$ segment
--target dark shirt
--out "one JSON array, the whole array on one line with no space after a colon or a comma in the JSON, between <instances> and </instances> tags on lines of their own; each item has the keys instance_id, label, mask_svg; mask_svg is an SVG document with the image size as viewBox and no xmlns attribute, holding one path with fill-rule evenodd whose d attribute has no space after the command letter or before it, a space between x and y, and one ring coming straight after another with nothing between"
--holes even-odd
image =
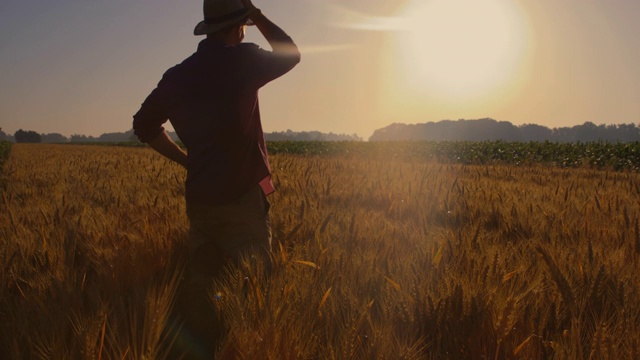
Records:
<instances>
[{"instance_id":1,"label":"dark shirt","mask_svg":"<svg viewBox=\"0 0 640 360\"><path fill-rule=\"evenodd\" d=\"M169 120L187 149L187 165L186 198L188 202L212 205L219 205L235 201L270 175L270 170L261 122L258 99L258 91L261 87L291 70L300 60L299 53L288 55L266 51L253 44L244 43L236 46L226 46L212 38L201 41L196 52L180 64L168 70L134 117L133 126L135 133L142 142L148 142L164 131L162 124Z\"/></svg>"}]
</instances>

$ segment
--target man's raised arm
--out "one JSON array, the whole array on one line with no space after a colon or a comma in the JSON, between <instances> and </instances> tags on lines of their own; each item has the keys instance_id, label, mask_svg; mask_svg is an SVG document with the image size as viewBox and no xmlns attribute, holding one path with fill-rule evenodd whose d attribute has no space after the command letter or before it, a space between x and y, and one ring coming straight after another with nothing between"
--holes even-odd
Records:
<instances>
[{"instance_id":1,"label":"man's raised arm","mask_svg":"<svg viewBox=\"0 0 640 360\"><path fill-rule=\"evenodd\" d=\"M251 0L242 0L243 5L250 10L249 18L255 25L268 42L272 48L273 52L294 59L298 62L300 61L301 55L296 45L291 38L281 28L271 21L258 9L253 4Z\"/></svg>"}]
</instances>

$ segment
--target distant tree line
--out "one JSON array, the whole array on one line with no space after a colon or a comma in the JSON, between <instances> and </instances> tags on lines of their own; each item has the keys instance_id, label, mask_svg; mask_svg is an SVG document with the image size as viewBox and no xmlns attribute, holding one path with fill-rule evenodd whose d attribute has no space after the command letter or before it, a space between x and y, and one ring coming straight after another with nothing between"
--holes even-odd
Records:
<instances>
[{"instance_id":1,"label":"distant tree line","mask_svg":"<svg viewBox=\"0 0 640 360\"><path fill-rule=\"evenodd\" d=\"M606 125L596 125L590 122L571 127L550 128L534 124L527 124L516 126L509 122L486 118L475 120L447 120L416 124L395 123L375 131L368 141L477 141L492 141L499 140L511 142L542 142L546 141L557 142L640 142L640 128L634 124ZM4 133L0 127L0 140L15 142L73 143L110 142L134 142L138 141L132 129L124 132L105 133L97 137L75 134L68 137L58 133L40 134L33 131L18 130L13 136ZM363 141L357 134L349 135L345 134L323 133L318 131L298 132L289 130L280 132L265 133L265 140L272 141ZM175 132L167 132L174 141L180 141Z\"/></svg>"},{"instance_id":2,"label":"distant tree line","mask_svg":"<svg viewBox=\"0 0 640 360\"><path fill-rule=\"evenodd\" d=\"M14 135L14 138L16 142L23 143L40 143L42 139L40 134L34 131L25 131L21 129L17 131L16 131Z\"/></svg>"},{"instance_id":3,"label":"distant tree line","mask_svg":"<svg viewBox=\"0 0 640 360\"><path fill-rule=\"evenodd\" d=\"M2 130L1 126L0 128L0 141L2 141L15 142L15 138L12 136L7 134L3 131Z\"/></svg>"},{"instance_id":4,"label":"distant tree line","mask_svg":"<svg viewBox=\"0 0 640 360\"><path fill-rule=\"evenodd\" d=\"M40 134L33 131L28 131L18 130L14 136L7 135L0 130L0 140L15 142L70 143L113 142L137 142L138 138L134 134L133 129L125 132L121 132L105 133L97 137L84 135L75 134L68 137L58 133ZM362 141L362 139L355 134L351 135L328 133L328 134L316 131L306 132L295 132L288 130L284 132L265 133L266 141ZM175 141L179 141L178 135L174 132L168 131L169 136Z\"/></svg>"},{"instance_id":5,"label":"distant tree line","mask_svg":"<svg viewBox=\"0 0 640 360\"><path fill-rule=\"evenodd\" d=\"M3 140L13 142L26 142L59 143L80 143L103 142L125 142L138 141L132 130L124 132L105 133L97 137L75 134L68 137L58 133L39 134L34 131L25 131L21 129L19 130L12 136L5 133L0 129L0 140ZM174 140L178 140L177 135L173 132L169 132L169 134Z\"/></svg>"},{"instance_id":6,"label":"distant tree line","mask_svg":"<svg viewBox=\"0 0 640 360\"><path fill-rule=\"evenodd\" d=\"M76 134L72 135L68 140L68 142L75 143L108 142L134 142L138 141L137 137L134 134L133 128L125 132L104 133L97 137ZM174 133L168 132L174 140L178 138Z\"/></svg>"},{"instance_id":7,"label":"distant tree line","mask_svg":"<svg viewBox=\"0 0 640 360\"><path fill-rule=\"evenodd\" d=\"M349 135L345 134L335 134L331 132L327 134L318 131L302 132L295 132L289 129L285 132L279 132L265 133L265 140L268 141L360 141L364 140L356 134Z\"/></svg>"},{"instance_id":8,"label":"distant tree line","mask_svg":"<svg viewBox=\"0 0 640 360\"><path fill-rule=\"evenodd\" d=\"M577 126L556 128L551 129L541 125L531 124L516 126L509 122L486 118L475 120L459 120L455 121L449 120L416 124L407 124L395 123L375 131L369 139L371 141L401 141L405 140L448 141L492 141L499 140L513 142L529 142L533 141L540 142L548 141L555 142L631 142L640 141L640 128L633 124L609 125L599 125L589 122Z\"/></svg>"}]
</instances>

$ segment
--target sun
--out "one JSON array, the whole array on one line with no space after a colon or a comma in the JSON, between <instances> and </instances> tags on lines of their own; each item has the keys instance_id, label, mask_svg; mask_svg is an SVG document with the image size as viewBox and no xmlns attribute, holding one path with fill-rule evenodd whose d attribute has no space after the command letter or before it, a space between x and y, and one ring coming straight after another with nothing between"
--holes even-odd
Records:
<instances>
[{"instance_id":1,"label":"sun","mask_svg":"<svg viewBox=\"0 0 640 360\"><path fill-rule=\"evenodd\" d=\"M400 16L405 22L403 30L395 33L397 37L396 41L397 65L405 83L414 91L436 92L451 97L466 97L490 91L503 85L513 79L513 74L523 58L525 38L525 26L524 19L513 0L415 0L402 9Z\"/></svg>"}]
</instances>

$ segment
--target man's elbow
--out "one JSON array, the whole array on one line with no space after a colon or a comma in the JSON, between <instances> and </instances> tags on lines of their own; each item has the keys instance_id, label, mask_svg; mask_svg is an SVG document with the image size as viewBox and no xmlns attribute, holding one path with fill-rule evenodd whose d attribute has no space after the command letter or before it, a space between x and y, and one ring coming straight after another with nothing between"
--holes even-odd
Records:
<instances>
[{"instance_id":1,"label":"man's elbow","mask_svg":"<svg viewBox=\"0 0 640 360\"><path fill-rule=\"evenodd\" d=\"M134 130L134 134L136 138L137 138L139 142L143 143L147 143L149 141L145 141L148 140L144 137L138 132Z\"/></svg>"},{"instance_id":2,"label":"man's elbow","mask_svg":"<svg viewBox=\"0 0 640 360\"><path fill-rule=\"evenodd\" d=\"M298 64L301 60L301 53L298 47L295 43L292 43L289 47L289 51L292 58L292 61L295 61L295 64Z\"/></svg>"},{"instance_id":3,"label":"man's elbow","mask_svg":"<svg viewBox=\"0 0 640 360\"><path fill-rule=\"evenodd\" d=\"M295 51L293 55L292 55L293 57L294 65L300 64L302 56L301 53L297 47L295 47Z\"/></svg>"},{"instance_id":4,"label":"man's elbow","mask_svg":"<svg viewBox=\"0 0 640 360\"><path fill-rule=\"evenodd\" d=\"M145 135L144 137L144 132L142 129L142 127L139 121L136 121L135 117L132 126L134 135L137 137L140 142L145 143L147 142L146 139Z\"/></svg>"},{"instance_id":5,"label":"man's elbow","mask_svg":"<svg viewBox=\"0 0 640 360\"><path fill-rule=\"evenodd\" d=\"M286 57L289 64L290 69L292 69L296 66L301 62L301 54L298 48L295 45L288 48L286 53Z\"/></svg>"},{"instance_id":6,"label":"man's elbow","mask_svg":"<svg viewBox=\"0 0 640 360\"><path fill-rule=\"evenodd\" d=\"M158 137L164 131L164 127L160 126L160 127L149 128L144 126L138 121L134 120L133 125L133 129L134 135L138 138L140 142L144 143L148 143Z\"/></svg>"},{"instance_id":7,"label":"man's elbow","mask_svg":"<svg viewBox=\"0 0 640 360\"><path fill-rule=\"evenodd\" d=\"M275 46L274 47L274 53L281 57L286 59L291 62L292 65L297 65L301 60L301 54L297 45L292 42L282 42Z\"/></svg>"}]
</instances>

